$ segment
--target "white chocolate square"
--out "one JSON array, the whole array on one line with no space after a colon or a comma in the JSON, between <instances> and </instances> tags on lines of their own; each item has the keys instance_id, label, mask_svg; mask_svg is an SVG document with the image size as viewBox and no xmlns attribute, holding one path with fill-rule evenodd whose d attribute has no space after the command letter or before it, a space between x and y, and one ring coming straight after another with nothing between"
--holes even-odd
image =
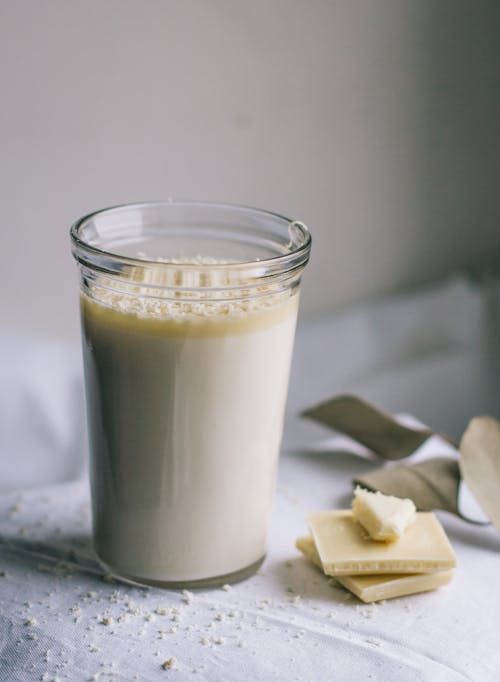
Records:
<instances>
[{"instance_id":1,"label":"white chocolate square","mask_svg":"<svg viewBox=\"0 0 500 682\"><path fill-rule=\"evenodd\" d=\"M445 533L437 518L430 512L418 512L414 521L399 540L389 543L382 543L369 538L365 530L355 519L350 510L312 512L307 515L307 521L325 573L332 576L395 573L429 573L456 567L456 557Z\"/></svg>"},{"instance_id":2,"label":"white chocolate square","mask_svg":"<svg viewBox=\"0 0 500 682\"><path fill-rule=\"evenodd\" d=\"M453 579L454 570L442 570L434 573L406 574L389 574L346 576L336 576L336 580L343 586L354 594L362 601L367 603L419 593L436 589L449 583ZM296 547L322 571L322 564L312 536L297 538Z\"/></svg>"}]
</instances>

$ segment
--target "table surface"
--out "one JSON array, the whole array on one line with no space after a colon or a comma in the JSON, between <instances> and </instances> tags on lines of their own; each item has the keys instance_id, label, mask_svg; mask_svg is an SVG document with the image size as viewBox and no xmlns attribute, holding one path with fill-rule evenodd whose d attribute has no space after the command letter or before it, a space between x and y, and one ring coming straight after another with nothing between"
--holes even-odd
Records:
<instances>
[{"instance_id":1,"label":"table surface","mask_svg":"<svg viewBox=\"0 0 500 682\"><path fill-rule=\"evenodd\" d=\"M306 533L305 512L349 505L353 477L381 463L355 454L321 428L298 419L298 411L310 404L349 389L389 410L410 413L450 435L458 436L472 415L485 412L499 415L498 395L491 381L494 348L498 338L494 321L499 310L496 283L479 286L455 279L425 291L300 324L297 337L284 439L266 561L257 575L232 587L186 592L132 587L108 580L93 557L90 539L90 516L82 419L79 351L45 340L1 335L0 348L3 359L0 376L0 680L158 680L162 679L237 680L454 680L500 680L500 591L498 587L500 536L492 527L474 527L446 513L438 514L457 553L458 567L452 584L435 592L366 605L339 587L334 587L294 549L295 538ZM172 658L172 667L164 670L162 663Z\"/></svg>"}]
</instances>

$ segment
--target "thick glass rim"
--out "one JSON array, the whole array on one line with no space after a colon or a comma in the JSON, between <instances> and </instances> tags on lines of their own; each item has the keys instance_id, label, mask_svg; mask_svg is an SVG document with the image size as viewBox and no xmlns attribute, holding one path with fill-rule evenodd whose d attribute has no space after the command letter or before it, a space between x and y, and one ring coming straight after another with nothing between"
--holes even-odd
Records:
<instances>
[{"instance_id":1,"label":"thick glass rim","mask_svg":"<svg viewBox=\"0 0 500 682\"><path fill-rule=\"evenodd\" d=\"M94 211L85 215L74 222L70 229L73 254L78 262L87 266L97 265L97 260L105 259L107 272L119 271L124 264L135 267L162 269L166 272L172 270L204 272L218 270L227 270L229 263L180 263L166 262L145 258L137 258L118 254L88 243L80 235L82 229L90 221L99 216L117 214L124 210L167 207L193 207L210 209L229 210L272 218L280 222L287 228L295 227L299 236L299 243L288 252L267 258L230 262L231 270L244 270L256 267L263 268L270 273L284 273L306 264L309 258L312 239L308 228L302 221L292 219L275 212L240 204L220 202L181 200L160 200L119 204Z\"/></svg>"}]
</instances>

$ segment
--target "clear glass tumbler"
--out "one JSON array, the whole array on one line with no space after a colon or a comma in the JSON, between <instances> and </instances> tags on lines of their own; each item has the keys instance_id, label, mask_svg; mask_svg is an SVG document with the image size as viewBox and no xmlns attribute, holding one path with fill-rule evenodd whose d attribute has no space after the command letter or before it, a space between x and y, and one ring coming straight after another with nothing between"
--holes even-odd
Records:
<instances>
[{"instance_id":1,"label":"clear glass tumbler","mask_svg":"<svg viewBox=\"0 0 500 682\"><path fill-rule=\"evenodd\" d=\"M265 556L268 523L275 483L302 272L309 258L311 238L304 224L267 211L232 205L171 201L124 205L96 212L77 221L71 229L72 249L80 271L83 348L91 464L91 483L95 550L110 573L138 582L168 587L212 586L244 578L256 570Z\"/></svg>"}]
</instances>

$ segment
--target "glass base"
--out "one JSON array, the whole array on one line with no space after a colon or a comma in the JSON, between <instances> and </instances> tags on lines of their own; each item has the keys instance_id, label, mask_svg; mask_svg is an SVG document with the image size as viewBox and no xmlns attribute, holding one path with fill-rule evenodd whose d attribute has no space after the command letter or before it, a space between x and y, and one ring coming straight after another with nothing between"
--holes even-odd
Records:
<instances>
[{"instance_id":1,"label":"glass base","mask_svg":"<svg viewBox=\"0 0 500 682\"><path fill-rule=\"evenodd\" d=\"M193 580L157 580L128 575L116 570L115 568L98 558L100 562L106 569L112 578L137 586L141 586L156 587L166 589L193 589L219 587L226 584L239 582L253 575L260 567L265 559L266 555L263 555L260 559L248 566L237 571L217 576Z\"/></svg>"}]
</instances>

